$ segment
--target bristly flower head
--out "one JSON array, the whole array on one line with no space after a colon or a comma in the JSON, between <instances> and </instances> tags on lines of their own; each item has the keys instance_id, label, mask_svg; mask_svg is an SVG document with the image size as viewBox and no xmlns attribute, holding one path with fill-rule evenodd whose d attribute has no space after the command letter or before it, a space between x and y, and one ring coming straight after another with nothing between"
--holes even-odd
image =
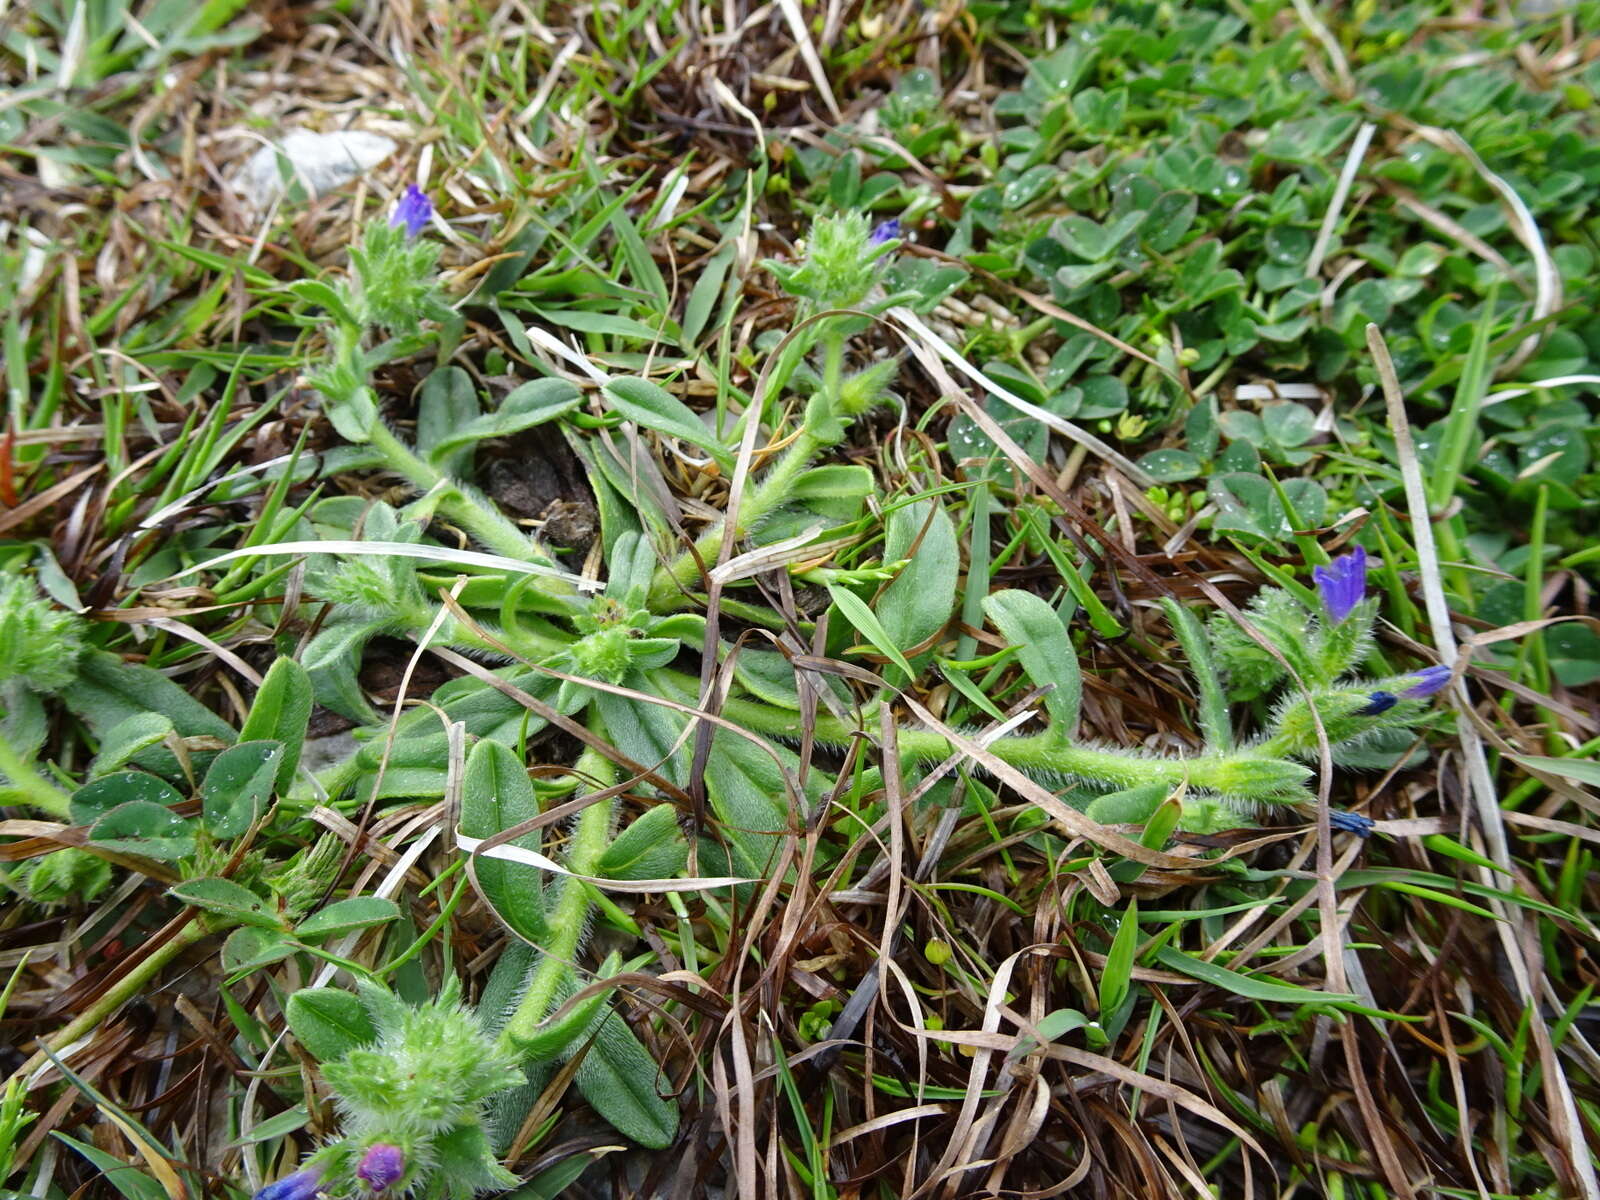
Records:
<instances>
[{"instance_id":1,"label":"bristly flower head","mask_svg":"<svg viewBox=\"0 0 1600 1200\"><path fill-rule=\"evenodd\" d=\"M424 230L431 220L433 209L430 200L415 184L409 184L396 206L389 223L391 227L398 228L404 226L408 238L416 238Z\"/></svg>"},{"instance_id":2,"label":"bristly flower head","mask_svg":"<svg viewBox=\"0 0 1600 1200\"><path fill-rule=\"evenodd\" d=\"M320 1190L323 1174L320 1168L314 1167L303 1169L263 1187L255 1195L254 1200L313 1200Z\"/></svg>"},{"instance_id":3,"label":"bristly flower head","mask_svg":"<svg viewBox=\"0 0 1600 1200\"><path fill-rule=\"evenodd\" d=\"M1351 552L1336 559L1326 567L1318 566L1312 570L1328 619L1335 624L1343 622L1364 598L1367 572L1367 554L1363 547L1357 546Z\"/></svg>"},{"instance_id":4,"label":"bristly flower head","mask_svg":"<svg viewBox=\"0 0 1600 1200\"><path fill-rule=\"evenodd\" d=\"M884 226L872 231L865 215L857 211L818 217L812 224L802 261L797 264L763 260L762 265L776 276L784 289L794 296L805 298L826 309L851 309L864 301L877 279L877 259L890 252L889 237L881 238L877 236Z\"/></svg>"},{"instance_id":5,"label":"bristly flower head","mask_svg":"<svg viewBox=\"0 0 1600 1200\"><path fill-rule=\"evenodd\" d=\"M0 682L19 678L28 686L40 692L52 692L67 686L76 676L76 668L83 649L81 637L82 620L75 615L54 608L29 579L19 574L0 575Z\"/></svg>"},{"instance_id":6,"label":"bristly flower head","mask_svg":"<svg viewBox=\"0 0 1600 1200\"><path fill-rule=\"evenodd\" d=\"M354 1174L376 1192L381 1192L399 1180L405 1174L405 1156L400 1147L379 1141L368 1148Z\"/></svg>"},{"instance_id":7,"label":"bristly flower head","mask_svg":"<svg viewBox=\"0 0 1600 1200\"><path fill-rule=\"evenodd\" d=\"M902 233L900 218L891 218L876 225L870 234L869 241L871 245L878 246L901 237Z\"/></svg>"},{"instance_id":8,"label":"bristly flower head","mask_svg":"<svg viewBox=\"0 0 1600 1200\"><path fill-rule=\"evenodd\" d=\"M1421 699L1432 695L1443 689L1451 681L1452 673L1451 668L1441 665L1435 665L1413 673L1416 682L1402 691L1401 695L1410 699Z\"/></svg>"}]
</instances>

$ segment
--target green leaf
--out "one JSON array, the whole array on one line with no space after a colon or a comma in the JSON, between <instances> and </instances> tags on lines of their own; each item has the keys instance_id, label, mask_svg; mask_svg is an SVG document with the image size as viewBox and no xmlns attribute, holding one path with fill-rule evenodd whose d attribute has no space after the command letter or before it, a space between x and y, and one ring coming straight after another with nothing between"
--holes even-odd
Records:
<instances>
[{"instance_id":1,"label":"green leaf","mask_svg":"<svg viewBox=\"0 0 1600 1200\"><path fill-rule=\"evenodd\" d=\"M1190 452L1176 449L1161 449L1142 455L1137 464L1158 482L1181 482L1197 478L1203 473L1204 467L1200 459Z\"/></svg>"},{"instance_id":2,"label":"green leaf","mask_svg":"<svg viewBox=\"0 0 1600 1200\"><path fill-rule=\"evenodd\" d=\"M1304 405L1293 402L1281 402L1266 405L1261 412L1261 421L1267 436L1281 447L1297 447L1309 440L1315 431L1315 415Z\"/></svg>"},{"instance_id":3,"label":"green leaf","mask_svg":"<svg viewBox=\"0 0 1600 1200\"><path fill-rule=\"evenodd\" d=\"M959 548L953 523L936 499L918 501L893 511L887 523L884 551L885 562L911 560L879 596L874 610L885 632L899 650L908 654L939 633L949 622L954 606L960 566Z\"/></svg>"},{"instance_id":4,"label":"green leaf","mask_svg":"<svg viewBox=\"0 0 1600 1200\"><path fill-rule=\"evenodd\" d=\"M78 679L60 696L67 706L85 719L102 742L118 723L138 714L156 712L168 717L180 737L212 737L230 745L237 739L233 728L152 667L124 662L114 654L96 651L85 654L80 661ZM151 747L134 756L135 764L176 779L182 774L174 754L160 747ZM190 752L200 766L209 761L209 752Z\"/></svg>"},{"instance_id":5,"label":"green leaf","mask_svg":"<svg viewBox=\"0 0 1600 1200\"><path fill-rule=\"evenodd\" d=\"M721 292L738 247L736 242L730 238L704 265L686 304L682 328L682 345L692 347L710 318L713 306Z\"/></svg>"},{"instance_id":6,"label":"green leaf","mask_svg":"<svg viewBox=\"0 0 1600 1200\"><path fill-rule=\"evenodd\" d=\"M554 324L582 332L649 343L672 342L668 331L616 313L597 312L578 309L546 307L540 308L540 317Z\"/></svg>"},{"instance_id":7,"label":"green leaf","mask_svg":"<svg viewBox=\"0 0 1600 1200\"><path fill-rule=\"evenodd\" d=\"M282 742L262 740L240 743L218 754L207 773L202 788L203 822L213 837L223 840L239 837L260 820L270 801L284 751Z\"/></svg>"},{"instance_id":8,"label":"green leaf","mask_svg":"<svg viewBox=\"0 0 1600 1200\"><path fill-rule=\"evenodd\" d=\"M604 387L605 394L617 412L640 425L685 441L706 451L729 473L734 469L734 456L715 439L692 410L660 386L642 379L624 377L611 380Z\"/></svg>"},{"instance_id":9,"label":"green leaf","mask_svg":"<svg viewBox=\"0 0 1600 1200\"><path fill-rule=\"evenodd\" d=\"M447 1190L431 1194L449 1196L459 1200L489 1191L500 1193L521 1181L499 1164L481 1125L460 1122L434 1135L430 1149L433 1157L432 1167L436 1180L447 1181Z\"/></svg>"},{"instance_id":10,"label":"green leaf","mask_svg":"<svg viewBox=\"0 0 1600 1200\"><path fill-rule=\"evenodd\" d=\"M1181 821L1184 811L1183 806L1177 795L1173 793L1147 819L1139 840L1141 844L1149 848L1159 850L1165 847L1169 838ZM1131 877L1137 878L1143 867Z\"/></svg>"},{"instance_id":11,"label":"green leaf","mask_svg":"<svg viewBox=\"0 0 1600 1200\"><path fill-rule=\"evenodd\" d=\"M301 1106L289 1109L251 1127L248 1133L229 1144L234 1145L244 1145L276 1140L285 1137L302 1129L310 1120L309 1111L306 1107Z\"/></svg>"},{"instance_id":12,"label":"green leaf","mask_svg":"<svg viewBox=\"0 0 1600 1200\"><path fill-rule=\"evenodd\" d=\"M320 1062L328 1062L342 1057L349 1051L377 1040L378 1031L362 1002L349 992L325 987L299 990L289 997L285 1011L289 1028L301 1045Z\"/></svg>"},{"instance_id":13,"label":"green leaf","mask_svg":"<svg viewBox=\"0 0 1600 1200\"><path fill-rule=\"evenodd\" d=\"M661 1149L670 1144L677 1130L678 1110L675 1100L661 1097L656 1090L660 1069L621 1017L613 1013L603 1022L576 1070L575 1082L587 1102L617 1130L647 1149Z\"/></svg>"},{"instance_id":14,"label":"green leaf","mask_svg":"<svg viewBox=\"0 0 1600 1200\"><path fill-rule=\"evenodd\" d=\"M677 713L654 704L638 702L606 692L596 692L591 703L600 715L615 746L639 765L652 768L681 788L687 780L691 745L686 743L673 752L674 745L680 742L685 719ZM630 670L622 685L643 689L646 685L638 672Z\"/></svg>"},{"instance_id":15,"label":"green leaf","mask_svg":"<svg viewBox=\"0 0 1600 1200\"><path fill-rule=\"evenodd\" d=\"M1420 840L1423 845L1436 853L1475 865L1510 877L1510 872L1496 864L1490 859L1460 844L1446 835L1423 835Z\"/></svg>"},{"instance_id":16,"label":"green leaf","mask_svg":"<svg viewBox=\"0 0 1600 1200\"><path fill-rule=\"evenodd\" d=\"M288 790L297 771L313 705L312 688L309 676L300 664L286 657L280 657L272 665L265 677L239 733L240 742L271 740L282 744L283 751L272 788L280 794Z\"/></svg>"},{"instance_id":17,"label":"green leaf","mask_svg":"<svg viewBox=\"0 0 1600 1200\"><path fill-rule=\"evenodd\" d=\"M1145 824L1159 808L1171 790L1169 786L1163 783L1140 785L1100 796L1089 803L1085 811L1087 816L1101 824Z\"/></svg>"},{"instance_id":18,"label":"green leaf","mask_svg":"<svg viewBox=\"0 0 1600 1200\"><path fill-rule=\"evenodd\" d=\"M222 970L231 978L283 960L302 948L283 930L251 925L243 925L232 932L224 944L221 954Z\"/></svg>"},{"instance_id":19,"label":"green leaf","mask_svg":"<svg viewBox=\"0 0 1600 1200\"><path fill-rule=\"evenodd\" d=\"M186 881L172 888L170 893L174 898L198 908L241 922L272 930L281 930L281 923L274 914L266 910L263 899L252 891L230 880L218 877L205 877Z\"/></svg>"},{"instance_id":20,"label":"green leaf","mask_svg":"<svg viewBox=\"0 0 1600 1200\"><path fill-rule=\"evenodd\" d=\"M609 548L606 557L608 572L605 595L632 609L642 604L652 582L657 564L657 558L649 539L641 533L630 531L619 536Z\"/></svg>"},{"instance_id":21,"label":"green leaf","mask_svg":"<svg viewBox=\"0 0 1600 1200\"><path fill-rule=\"evenodd\" d=\"M1190 675L1195 682L1199 698L1199 723L1209 748L1224 752L1233 749L1233 735L1231 721L1219 670L1213 660L1210 643L1198 619L1186 608L1169 596L1162 599L1162 606L1188 659Z\"/></svg>"},{"instance_id":22,"label":"green leaf","mask_svg":"<svg viewBox=\"0 0 1600 1200\"><path fill-rule=\"evenodd\" d=\"M387 923L398 918L401 912L394 901L379 896L357 896L335 902L310 915L295 928L296 936L308 941L347 933Z\"/></svg>"},{"instance_id":23,"label":"green leaf","mask_svg":"<svg viewBox=\"0 0 1600 1200\"><path fill-rule=\"evenodd\" d=\"M298 280L288 285L288 290L299 299L311 306L324 308L338 323L358 329L362 324L348 308L338 290L328 284L315 280Z\"/></svg>"},{"instance_id":24,"label":"green leaf","mask_svg":"<svg viewBox=\"0 0 1600 1200\"><path fill-rule=\"evenodd\" d=\"M527 382L509 392L496 411L465 422L443 432L428 455L431 461L441 465L462 450L481 440L507 436L548 422L576 408L581 401L581 394L566 380L549 378Z\"/></svg>"},{"instance_id":25,"label":"green leaf","mask_svg":"<svg viewBox=\"0 0 1600 1200\"><path fill-rule=\"evenodd\" d=\"M95 1147L53 1130L51 1135L76 1151L99 1169L99 1178L114 1187L127 1200L168 1200L168 1193L162 1184L143 1170Z\"/></svg>"},{"instance_id":26,"label":"green leaf","mask_svg":"<svg viewBox=\"0 0 1600 1200\"><path fill-rule=\"evenodd\" d=\"M496 740L479 740L468 756L463 778L460 829L468 837L487 839L539 815L540 808L525 766L510 749ZM474 870L482 896L506 925L520 937L535 944L547 938L542 871L533 866L480 855L474 862ZM536 851L542 846L537 830L515 840L509 844Z\"/></svg>"},{"instance_id":27,"label":"green leaf","mask_svg":"<svg viewBox=\"0 0 1600 1200\"><path fill-rule=\"evenodd\" d=\"M1035 1028L1049 1043L1059 1042L1066 1034L1097 1024L1084 1013L1075 1009L1057 1009L1047 1014L1036 1023ZM1031 1044L1031 1038L1026 1041Z\"/></svg>"},{"instance_id":28,"label":"green leaf","mask_svg":"<svg viewBox=\"0 0 1600 1200\"><path fill-rule=\"evenodd\" d=\"M1489 910L1442 891L1403 881L1387 880L1377 884L1388 889L1419 897L1431 904L1456 908L1469 914L1491 920L1500 920L1498 916Z\"/></svg>"},{"instance_id":29,"label":"green leaf","mask_svg":"<svg viewBox=\"0 0 1600 1200\"><path fill-rule=\"evenodd\" d=\"M505 1195L503 1200L557 1200L569 1194L569 1189L583 1174L591 1166L605 1154L604 1148L574 1154L530 1177L516 1190Z\"/></svg>"},{"instance_id":30,"label":"green leaf","mask_svg":"<svg viewBox=\"0 0 1600 1200\"><path fill-rule=\"evenodd\" d=\"M144 750L160 744L175 730L170 719L157 712L143 712L134 714L118 722L105 733L99 751L90 767L89 774L93 777L102 776L125 764Z\"/></svg>"},{"instance_id":31,"label":"green leaf","mask_svg":"<svg viewBox=\"0 0 1600 1200\"><path fill-rule=\"evenodd\" d=\"M775 651L746 649L740 650L734 664L736 678L745 689L765 703L791 711L798 711L800 707L798 684L794 667L782 654ZM849 694L835 676L822 676L819 682L813 676L813 681L830 690L843 702L849 703Z\"/></svg>"},{"instance_id":32,"label":"green leaf","mask_svg":"<svg viewBox=\"0 0 1600 1200\"><path fill-rule=\"evenodd\" d=\"M473 378L460 367L448 366L436 370L428 376L419 394L415 444L419 453L451 477L461 477L471 470L472 454L465 446L453 452L440 451L440 447L445 441L479 417L480 409Z\"/></svg>"},{"instance_id":33,"label":"green leaf","mask_svg":"<svg viewBox=\"0 0 1600 1200\"><path fill-rule=\"evenodd\" d=\"M687 859L688 845L678 824L676 811L670 803L662 803L646 811L613 840L596 862L595 873L609 878L630 880L671 878L682 869Z\"/></svg>"},{"instance_id":34,"label":"green leaf","mask_svg":"<svg viewBox=\"0 0 1600 1200\"><path fill-rule=\"evenodd\" d=\"M1137 897L1129 900L1107 955L1098 986L1099 1005L1102 1018L1108 1017L1117 1011L1128 994L1135 954L1139 938Z\"/></svg>"},{"instance_id":35,"label":"green leaf","mask_svg":"<svg viewBox=\"0 0 1600 1200\"><path fill-rule=\"evenodd\" d=\"M526 942L509 940L497 958L475 1008L475 1014L485 1033L491 1036L498 1035L505 1026L527 989L540 952Z\"/></svg>"},{"instance_id":36,"label":"green leaf","mask_svg":"<svg viewBox=\"0 0 1600 1200\"><path fill-rule=\"evenodd\" d=\"M984 611L1009 644L1018 648L1018 660L1034 685L1052 687L1043 699L1052 721L1052 732L1069 739L1075 735L1081 704L1081 675L1075 651L1059 616L1045 600L1031 593L1014 590L1003 590L990 594L983 602Z\"/></svg>"},{"instance_id":37,"label":"green leaf","mask_svg":"<svg viewBox=\"0 0 1600 1200\"><path fill-rule=\"evenodd\" d=\"M114 808L131 801L141 801L164 807L183 802L183 796L164 781L150 774L128 771L105 776L83 786L69 798L69 813L75 825L91 825Z\"/></svg>"},{"instance_id":38,"label":"green leaf","mask_svg":"<svg viewBox=\"0 0 1600 1200\"><path fill-rule=\"evenodd\" d=\"M192 824L162 804L135 800L118 806L98 819L90 829L89 841L106 848L162 861L177 861L194 851Z\"/></svg>"},{"instance_id":39,"label":"green leaf","mask_svg":"<svg viewBox=\"0 0 1600 1200\"><path fill-rule=\"evenodd\" d=\"M829 583L828 590L834 603L849 623L875 648L903 671L907 679L915 679L915 670L867 604L842 586Z\"/></svg>"},{"instance_id":40,"label":"green leaf","mask_svg":"<svg viewBox=\"0 0 1600 1200\"><path fill-rule=\"evenodd\" d=\"M317 701L334 712L363 724L377 724L382 720L365 698L357 679L361 650L369 640L388 628L389 623L381 619L352 619L335 622L326 626L311 639L302 652L302 661Z\"/></svg>"},{"instance_id":41,"label":"green leaf","mask_svg":"<svg viewBox=\"0 0 1600 1200\"><path fill-rule=\"evenodd\" d=\"M779 837L789 828L789 789L783 768L758 746L724 729L716 732L706 766L706 788L725 835L732 844L737 873L754 876L763 876L779 849ZM781 749L778 756L788 766L792 756Z\"/></svg>"},{"instance_id":42,"label":"green leaf","mask_svg":"<svg viewBox=\"0 0 1600 1200\"><path fill-rule=\"evenodd\" d=\"M1511 755L1512 760L1526 768L1556 775L1588 786L1600 786L1600 763L1589 760L1574 758L1519 755Z\"/></svg>"},{"instance_id":43,"label":"green leaf","mask_svg":"<svg viewBox=\"0 0 1600 1200\"><path fill-rule=\"evenodd\" d=\"M1171 946L1165 946L1156 951L1155 957L1158 962L1171 969L1225 990L1244 998L1270 1003L1343 1003L1356 1001L1356 996L1348 994L1323 992L1246 975L1198 958Z\"/></svg>"}]
</instances>

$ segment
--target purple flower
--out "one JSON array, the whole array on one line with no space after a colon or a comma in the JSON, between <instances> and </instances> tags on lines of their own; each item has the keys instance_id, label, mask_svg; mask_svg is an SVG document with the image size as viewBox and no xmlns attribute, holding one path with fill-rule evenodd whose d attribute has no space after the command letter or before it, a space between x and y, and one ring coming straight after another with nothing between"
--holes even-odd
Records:
<instances>
[{"instance_id":1,"label":"purple flower","mask_svg":"<svg viewBox=\"0 0 1600 1200\"><path fill-rule=\"evenodd\" d=\"M1367 555L1364 548L1356 546L1351 553L1339 557L1326 567L1318 566L1313 569L1313 575L1329 619L1336 624L1345 620L1364 597L1367 568Z\"/></svg>"},{"instance_id":2,"label":"purple flower","mask_svg":"<svg viewBox=\"0 0 1600 1200\"><path fill-rule=\"evenodd\" d=\"M1401 695L1407 698L1419 699L1433 695L1443 689L1452 679L1452 669L1442 665L1435 665L1413 673L1416 682L1402 691Z\"/></svg>"},{"instance_id":3,"label":"purple flower","mask_svg":"<svg viewBox=\"0 0 1600 1200\"><path fill-rule=\"evenodd\" d=\"M429 198L414 184L410 184L397 204L389 222L390 226L395 228L404 226L408 238L416 238L428 224L431 219L433 210Z\"/></svg>"},{"instance_id":4,"label":"purple flower","mask_svg":"<svg viewBox=\"0 0 1600 1200\"><path fill-rule=\"evenodd\" d=\"M1376 691L1370 694L1368 704L1355 713L1360 716L1375 716L1387 711L1395 706L1398 702L1398 697L1392 693L1384 691Z\"/></svg>"},{"instance_id":5,"label":"purple flower","mask_svg":"<svg viewBox=\"0 0 1600 1200\"><path fill-rule=\"evenodd\" d=\"M891 218L879 224L872 230L869 240L871 245L878 246L901 236L901 224L899 218Z\"/></svg>"},{"instance_id":6,"label":"purple flower","mask_svg":"<svg viewBox=\"0 0 1600 1200\"><path fill-rule=\"evenodd\" d=\"M255 1194L254 1200L312 1200L319 1193L323 1170L313 1167L300 1170L288 1176L266 1185Z\"/></svg>"},{"instance_id":7,"label":"purple flower","mask_svg":"<svg viewBox=\"0 0 1600 1200\"><path fill-rule=\"evenodd\" d=\"M1332 808L1329 813L1330 827L1335 831L1352 833L1362 838L1370 837L1374 827L1374 820L1362 815Z\"/></svg>"},{"instance_id":8,"label":"purple flower","mask_svg":"<svg viewBox=\"0 0 1600 1200\"><path fill-rule=\"evenodd\" d=\"M356 1175L374 1191L382 1191L400 1179L405 1174L405 1160L403 1151L399 1147L385 1143L376 1143L368 1148L356 1170Z\"/></svg>"}]
</instances>

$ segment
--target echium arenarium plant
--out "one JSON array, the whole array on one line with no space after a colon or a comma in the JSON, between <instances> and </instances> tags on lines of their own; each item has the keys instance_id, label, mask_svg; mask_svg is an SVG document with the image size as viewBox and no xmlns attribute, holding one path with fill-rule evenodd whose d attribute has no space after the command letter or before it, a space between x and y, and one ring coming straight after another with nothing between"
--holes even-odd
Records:
<instances>
[{"instance_id":1,"label":"echium arenarium plant","mask_svg":"<svg viewBox=\"0 0 1600 1200\"><path fill-rule=\"evenodd\" d=\"M686 713L702 704L697 660L709 647L700 589L729 531L736 550L805 551L808 540L876 530L866 469L816 462L888 395L898 364L866 360L858 339L874 313L916 297L883 294L881 265L899 246L893 222L874 228L858 213L817 220L798 262L766 264L797 302L794 326L766 370L765 400L720 434L655 381L598 376L588 395L560 377L524 382L486 412L470 377L450 366L437 368L420 389L414 438L401 435L379 411L369 371L395 348L378 337L389 326L422 344L445 307L429 257L414 250L426 226L424 203L410 192L392 219L367 232L353 283L296 288L335 321L327 363L311 376L337 429L411 484L417 496L403 508L335 499L308 513L305 533L329 544L305 574L306 590L331 608L302 657L315 698L363 723L364 746L295 789L289 807L324 802L346 810L403 799L438 800L446 790L452 723L467 736L457 837L477 891L514 938L470 1015L448 982L437 999L410 1009L375 984L302 990L286 1002L290 1031L318 1061L344 1129L266 1192L265 1200L400 1193L455 1198L507 1182L498 1159L561 1063L573 1063L572 1084L598 1114L639 1145L664 1148L678 1132L670 1077L637 1031L612 1010L604 981L627 966L616 956L585 966L587 934L599 918L628 931L632 921L603 897L607 886L659 892L767 876L789 831L839 784L820 761L803 774L792 746L802 738L840 749L880 728L881 714L953 623L960 565L953 523L936 496L896 503L884 524L884 562L819 573L833 600L832 630L868 617L901 652L878 686L802 722L801 685L786 655L744 648L735 659L721 727L700 740ZM989 595L982 612L1042 696L1040 729L987 742L991 755L1068 793L1102 821L1139 821L1181 788L1185 826L1204 831L1248 822L1269 806L1305 802L1319 722L1336 749L1422 718L1422 698L1445 681L1437 671L1371 681L1354 675L1369 654L1377 602L1364 599L1364 561L1358 552L1319 572L1320 609L1275 588L1261 593L1246 613L1265 647L1219 618L1210 626L1176 603L1166 608L1195 680L1204 749L1181 757L1097 744L1079 737L1081 677L1069 630L1043 597L1012 589ZM599 505L605 584L595 595L472 486L476 441L551 422L597 432L570 444L586 460ZM693 447L709 471L730 475L749 421L766 448L740 502L685 547L647 489L592 444L618 423ZM389 726L368 705L355 677L362 643L377 634L429 641L465 672ZM590 745L559 781L529 777L530 748L551 725L581 729ZM899 730L900 761L914 774L952 754L952 743L933 729ZM678 821L697 754L713 832L692 847ZM753 627L783 628L732 576L721 606ZM602 744L646 770L628 786L643 815L620 823L619 775ZM1282 697L1241 736L1231 706L1277 691ZM483 549L461 553L435 533L452 524ZM544 842L545 814L558 802L573 812ZM881 768L866 767L857 791L881 789ZM420 567L417 555L449 563L447 574ZM693 849L698 877L681 880ZM735 649L712 641L720 665Z\"/></svg>"}]
</instances>

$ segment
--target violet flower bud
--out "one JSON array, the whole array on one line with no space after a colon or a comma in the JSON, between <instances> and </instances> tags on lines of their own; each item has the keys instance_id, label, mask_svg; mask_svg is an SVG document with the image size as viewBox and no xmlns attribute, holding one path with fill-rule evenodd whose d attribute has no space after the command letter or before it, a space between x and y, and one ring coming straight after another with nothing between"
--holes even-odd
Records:
<instances>
[{"instance_id":1,"label":"violet flower bud","mask_svg":"<svg viewBox=\"0 0 1600 1200\"><path fill-rule=\"evenodd\" d=\"M1357 546L1348 554L1339 557L1326 567L1320 566L1314 568L1312 573L1329 619L1336 624L1345 620L1364 597L1367 571L1367 554L1363 547Z\"/></svg>"},{"instance_id":2,"label":"violet flower bud","mask_svg":"<svg viewBox=\"0 0 1600 1200\"><path fill-rule=\"evenodd\" d=\"M381 1192L400 1179L405 1174L405 1157L400 1147L385 1143L375 1143L368 1148L354 1173L375 1192Z\"/></svg>"},{"instance_id":3,"label":"violet flower bud","mask_svg":"<svg viewBox=\"0 0 1600 1200\"><path fill-rule=\"evenodd\" d=\"M1342 810L1330 809L1329 816L1330 828L1335 831L1352 833L1362 838L1371 837L1375 823L1372 819L1362 815Z\"/></svg>"},{"instance_id":4,"label":"violet flower bud","mask_svg":"<svg viewBox=\"0 0 1600 1200\"><path fill-rule=\"evenodd\" d=\"M870 245L878 246L901 236L901 224L899 218L891 218L880 223L872 231L869 237Z\"/></svg>"},{"instance_id":5,"label":"violet flower bud","mask_svg":"<svg viewBox=\"0 0 1600 1200\"><path fill-rule=\"evenodd\" d=\"M305 1168L265 1186L254 1195L254 1200L314 1200L320 1190L323 1172L319 1167Z\"/></svg>"},{"instance_id":6,"label":"violet flower bud","mask_svg":"<svg viewBox=\"0 0 1600 1200\"><path fill-rule=\"evenodd\" d=\"M1398 702L1398 697L1392 693L1384 691L1377 691L1370 694L1368 704L1354 714L1360 716L1375 716L1387 711L1395 706Z\"/></svg>"},{"instance_id":7,"label":"violet flower bud","mask_svg":"<svg viewBox=\"0 0 1600 1200\"><path fill-rule=\"evenodd\" d=\"M1402 691L1400 695L1412 699L1421 699L1432 695L1442 690L1451 681L1452 673L1450 668L1442 665L1435 665L1413 673L1416 682Z\"/></svg>"},{"instance_id":8,"label":"violet flower bud","mask_svg":"<svg viewBox=\"0 0 1600 1200\"><path fill-rule=\"evenodd\" d=\"M407 238L414 239L425 229L431 219L433 210L430 200L415 184L410 184L397 204L389 222L392 228L404 226Z\"/></svg>"}]
</instances>

